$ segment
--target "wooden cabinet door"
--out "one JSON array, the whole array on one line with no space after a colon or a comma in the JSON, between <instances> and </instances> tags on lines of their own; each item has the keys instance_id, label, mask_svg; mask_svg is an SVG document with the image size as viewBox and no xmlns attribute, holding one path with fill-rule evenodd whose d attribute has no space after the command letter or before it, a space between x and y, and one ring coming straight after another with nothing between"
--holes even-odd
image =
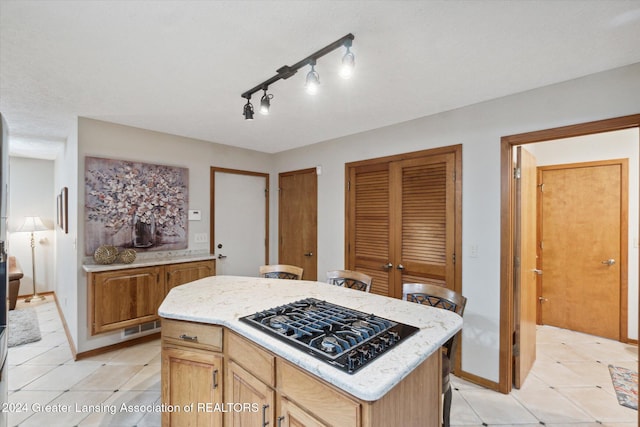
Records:
<instances>
[{"instance_id":1,"label":"wooden cabinet door","mask_svg":"<svg viewBox=\"0 0 640 427\"><path fill-rule=\"evenodd\" d=\"M215 275L215 260L209 260L203 261L165 265L166 275L166 294L174 287L203 278Z\"/></svg>"},{"instance_id":2,"label":"wooden cabinet door","mask_svg":"<svg viewBox=\"0 0 640 427\"><path fill-rule=\"evenodd\" d=\"M157 311L165 296L163 280L160 267L141 267L143 268L128 269L95 273L90 276L90 306L93 311L92 334L119 329L151 321L158 319Z\"/></svg>"},{"instance_id":3,"label":"wooden cabinet door","mask_svg":"<svg viewBox=\"0 0 640 427\"><path fill-rule=\"evenodd\" d=\"M279 427L326 427L326 425L321 422L287 399L282 397L281 402L281 415L277 418L280 422ZM352 427L350 426L341 426L344 427Z\"/></svg>"},{"instance_id":4,"label":"wooden cabinet door","mask_svg":"<svg viewBox=\"0 0 640 427\"><path fill-rule=\"evenodd\" d=\"M274 390L259 380L247 371L233 361L228 361L227 366L225 389L225 401L258 404L258 411L234 411L227 413L227 417L225 421L225 426L242 427L251 427L267 425L274 425L274 413L275 394Z\"/></svg>"},{"instance_id":5,"label":"wooden cabinet door","mask_svg":"<svg viewBox=\"0 0 640 427\"><path fill-rule=\"evenodd\" d=\"M222 427L222 411L214 409L214 404L223 404L222 391L223 379L222 375L223 357L218 353L175 347L163 347L162 352L162 401L165 405L178 406L180 410L162 412L162 427L182 426L205 427ZM184 408L194 406L187 412Z\"/></svg>"}]
</instances>

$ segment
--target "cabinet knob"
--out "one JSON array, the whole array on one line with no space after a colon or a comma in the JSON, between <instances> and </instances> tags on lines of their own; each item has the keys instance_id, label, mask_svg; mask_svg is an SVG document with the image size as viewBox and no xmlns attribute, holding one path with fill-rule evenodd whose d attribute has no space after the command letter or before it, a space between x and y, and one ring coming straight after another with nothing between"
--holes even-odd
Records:
<instances>
[{"instance_id":1,"label":"cabinet knob","mask_svg":"<svg viewBox=\"0 0 640 427\"><path fill-rule=\"evenodd\" d=\"M280 418L279 416L277 420L278 422L277 427L282 427L282 423L285 417L284 416L280 416Z\"/></svg>"}]
</instances>

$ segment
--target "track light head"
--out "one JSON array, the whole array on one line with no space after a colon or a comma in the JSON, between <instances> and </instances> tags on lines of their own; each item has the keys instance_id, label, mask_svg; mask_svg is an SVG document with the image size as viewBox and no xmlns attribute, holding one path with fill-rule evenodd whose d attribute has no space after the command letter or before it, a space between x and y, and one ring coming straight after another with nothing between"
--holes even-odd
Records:
<instances>
[{"instance_id":1,"label":"track light head","mask_svg":"<svg viewBox=\"0 0 640 427\"><path fill-rule=\"evenodd\" d=\"M354 54L350 50L350 45L351 40L349 40L349 45L346 45L346 52L342 59L342 65L340 71L340 76L345 79L349 79L353 74L355 66L355 58Z\"/></svg>"},{"instance_id":2,"label":"track light head","mask_svg":"<svg viewBox=\"0 0 640 427\"><path fill-rule=\"evenodd\" d=\"M264 94L261 99L260 108L260 113L264 115L268 115L269 113L270 105L270 101L273 97L273 95L271 94L267 94L267 88L264 89Z\"/></svg>"},{"instance_id":3,"label":"track light head","mask_svg":"<svg viewBox=\"0 0 640 427\"><path fill-rule=\"evenodd\" d=\"M319 76L315 69L315 60L310 61L311 69L306 77L305 89L309 94L313 95L317 93L320 84L319 80Z\"/></svg>"},{"instance_id":4,"label":"track light head","mask_svg":"<svg viewBox=\"0 0 640 427\"><path fill-rule=\"evenodd\" d=\"M250 98L251 97L247 98L247 102L244 106L243 113L245 120L253 120L254 110L252 105L250 102Z\"/></svg>"}]
</instances>

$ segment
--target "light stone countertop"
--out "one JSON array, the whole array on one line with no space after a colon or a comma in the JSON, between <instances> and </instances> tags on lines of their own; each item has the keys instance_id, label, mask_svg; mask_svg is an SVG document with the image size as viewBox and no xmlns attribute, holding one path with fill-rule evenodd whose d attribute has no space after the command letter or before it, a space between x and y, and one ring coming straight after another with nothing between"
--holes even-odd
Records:
<instances>
[{"instance_id":1,"label":"light stone countertop","mask_svg":"<svg viewBox=\"0 0 640 427\"><path fill-rule=\"evenodd\" d=\"M133 263L127 264L123 263L103 264L98 264L89 259L81 266L85 272L96 272L111 271L132 268L144 267L171 264L187 262L201 261L215 259L217 258L213 255L206 253L197 254L185 254L166 256L155 256L137 257Z\"/></svg>"},{"instance_id":2,"label":"light stone countertop","mask_svg":"<svg viewBox=\"0 0 640 427\"><path fill-rule=\"evenodd\" d=\"M355 397L367 401L375 401L382 397L442 345L462 327L462 318L453 312L387 297L312 281L299 281L230 276L213 276L173 288L159 308L159 315L165 318L221 325L234 331L288 361L336 386ZM346 373L239 320L243 316L309 297L315 298L418 327L419 331L353 374Z\"/></svg>"}]
</instances>

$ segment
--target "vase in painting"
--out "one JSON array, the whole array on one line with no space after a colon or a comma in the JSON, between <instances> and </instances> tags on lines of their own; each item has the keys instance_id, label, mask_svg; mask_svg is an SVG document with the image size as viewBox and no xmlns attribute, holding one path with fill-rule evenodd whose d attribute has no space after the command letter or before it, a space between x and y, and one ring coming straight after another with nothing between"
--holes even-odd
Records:
<instances>
[{"instance_id":1,"label":"vase in painting","mask_svg":"<svg viewBox=\"0 0 640 427\"><path fill-rule=\"evenodd\" d=\"M134 214L132 224L132 241L133 247L140 248L147 248L153 246L155 243L156 231L155 216L150 212L142 215Z\"/></svg>"}]
</instances>

